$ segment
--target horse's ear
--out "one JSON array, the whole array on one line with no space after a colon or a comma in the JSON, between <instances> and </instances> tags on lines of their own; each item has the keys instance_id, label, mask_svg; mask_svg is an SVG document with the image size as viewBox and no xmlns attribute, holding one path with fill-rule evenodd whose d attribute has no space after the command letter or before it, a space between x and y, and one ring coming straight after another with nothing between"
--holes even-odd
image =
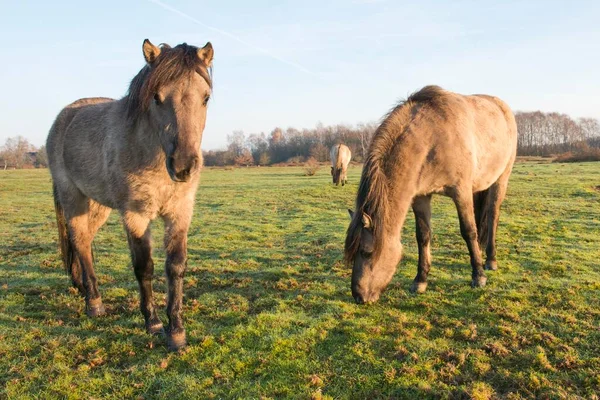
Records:
<instances>
[{"instance_id":1,"label":"horse's ear","mask_svg":"<svg viewBox=\"0 0 600 400\"><path fill-rule=\"evenodd\" d=\"M207 42L205 46L203 48L199 49L197 53L199 58L201 59L206 66L206 67L210 67L212 64L213 59L214 55L214 50L211 43Z\"/></svg>"},{"instance_id":2,"label":"horse's ear","mask_svg":"<svg viewBox=\"0 0 600 400\"><path fill-rule=\"evenodd\" d=\"M365 229L372 229L373 225L373 223L371 217L367 214L363 212L362 216L362 220L363 226Z\"/></svg>"},{"instance_id":3,"label":"horse's ear","mask_svg":"<svg viewBox=\"0 0 600 400\"><path fill-rule=\"evenodd\" d=\"M350 209L347 209L347 210L349 214L351 219L354 217L354 211Z\"/></svg>"},{"instance_id":4,"label":"horse's ear","mask_svg":"<svg viewBox=\"0 0 600 400\"><path fill-rule=\"evenodd\" d=\"M157 58L160 54L162 50L158 47L154 45L147 39L145 39L143 43L143 54L145 59L148 64L152 64Z\"/></svg>"}]
</instances>

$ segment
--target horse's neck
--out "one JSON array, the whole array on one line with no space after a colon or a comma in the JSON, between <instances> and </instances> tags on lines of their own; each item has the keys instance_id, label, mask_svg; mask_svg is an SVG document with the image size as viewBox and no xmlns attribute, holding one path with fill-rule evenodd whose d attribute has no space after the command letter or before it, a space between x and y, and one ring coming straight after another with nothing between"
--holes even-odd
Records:
<instances>
[{"instance_id":1,"label":"horse's neck","mask_svg":"<svg viewBox=\"0 0 600 400\"><path fill-rule=\"evenodd\" d=\"M137 121L131 121L127 116L124 103L116 105L121 109L117 114L119 119L116 125L121 126L121 131L115 139L119 141L119 151L126 154L128 159L134 164L134 167L142 167L147 170L150 166L162 164L159 162L164 159L164 153L162 150L156 130L143 116Z\"/></svg>"},{"instance_id":2,"label":"horse's neck","mask_svg":"<svg viewBox=\"0 0 600 400\"><path fill-rule=\"evenodd\" d=\"M385 180L388 205L389 209L385 223L386 227L386 231L396 239L400 240L403 226L416 194L416 180L418 177L418 171L404 163L400 163L394 168L387 168L386 164L380 167L387 170L389 175ZM389 157L387 162L394 162L398 157Z\"/></svg>"}]
</instances>

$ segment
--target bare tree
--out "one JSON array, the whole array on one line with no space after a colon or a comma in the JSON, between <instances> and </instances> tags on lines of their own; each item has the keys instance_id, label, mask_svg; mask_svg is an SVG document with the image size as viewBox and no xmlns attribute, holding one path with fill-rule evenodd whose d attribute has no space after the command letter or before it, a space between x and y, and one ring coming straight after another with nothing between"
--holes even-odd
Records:
<instances>
[{"instance_id":1,"label":"bare tree","mask_svg":"<svg viewBox=\"0 0 600 400\"><path fill-rule=\"evenodd\" d=\"M15 168L22 168L27 165L33 165L32 159L30 153L35 151L35 147L28 140L21 136L8 138L0 150L0 157L3 161L4 167L5 170L9 165Z\"/></svg>"},{"instance_id":2,"label":"bare tree","mask_svg":"<svg viewBox=\"0 0 600 400\"><path fill-rule=\"evenodd\" d=\"M237 157L241 155L245 147L245 135L243 131L234 131L232 134L227 136L228 146L228 150L232 153L233 157Z\"/></svg>"},{"instance_id":3,"label":"bare tree","mask_svg":"<svg viewBox=\"0 0 600 400\"><path fill-rule=\"evenodd\" d=\"M36 167L48 168L48 161L46 147L47 146L43 145L37 150L36 159Z\"/></svg>"},{"instance_id":4,"label":"bare tree","mask_svg":"<svg viewBox=\"0 0 600 400\"><path fill-rule=\"evenodd\" d=\"M269 145L263 132L259 134L250 134L246 142L249 149L256 165L263 165L268 164L268 160L265 164L265 162L268 158L268 151ZM262 162L260 161L262 156Z\"/></svg>"},{"instance_id":5,"label":"bare tree","mask_svg":"<svg viewBox=\"0 0 600 400\"><path fill-rule=\"evenodd\" d=\"M326 146L321 143L315 143L310 149L309 153L312 158L319 162L323 162L328 161L329 157L329 150Z\"/></svg>"}]
</instances>

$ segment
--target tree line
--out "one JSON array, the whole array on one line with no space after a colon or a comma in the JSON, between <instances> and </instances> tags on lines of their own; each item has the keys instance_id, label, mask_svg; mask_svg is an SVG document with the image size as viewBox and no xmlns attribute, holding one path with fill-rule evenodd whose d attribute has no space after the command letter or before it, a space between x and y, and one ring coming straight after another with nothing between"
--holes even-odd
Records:
<instances>
[{"instance_id":1,"label":"tree line","mask_svg":"<svg viewBox=\"0 0 600 400\"><path fill-rule=\"evenodd\" d=\"M48 166L47 157L45 146L37 147L30 143L27 139L22 136L15 136L7 139L2 147L0 147L0 169L11 169L34 168L44 168Z\"/></svg>"},{"instance_id":2,"label":"tree line","mask_svg":"<svg viewBox=\"0 0 600 400\"><path fill-rule=\"evenodd\" d=\"M204 151L204 157L205 166L243 165L269 165L283 163L296 163L303 162L309 158L321 162L328 161L330 148L337 143L343 143L349 146L353 154L353 160L361 162L367 152L370 141L377 127L375 123L352 125L341 125L325 126L319 123L314 129L305 129L299 130L291 127L286 129L276 128L266 135L262 133L254 133L246 135L241 131L236 131L227 137L227 149Z\"/></svg>"},{"instance_id":3,"label":"tree line","mask_svg":"<svg viewBox=\"0 0 600 400\"><path fill-rule=\"evenodd\" d=\"M235 165L242 166L304 163L308 160L315 162L329 162L329 150L334 144L344 143L351 149L353 161L362 162L367 153L370 142L379 124L371 121L371 123L352 125L336 125L326 126L320 123L314 128L301 130L291 127L286 129L276 128L269 133L256 133L246 134L242 131L235 131L227 137L227 145L225 149L204 151L204 165L209 166L222 166ZM569 115L553 112L545 113L540 111L515 113L519 133L518 140L518 154L525 156L556 156L567 153L575 153L600 148L600 122L593 118L572 119ZM45 146L37 148L21 136L8 138L0 150L0 169L46 167L47 161Z\"/></svg>"},{"instance_id":4,"label":"tree line","mask_svg":"<svg viewBox=\"0 0 600 400\"><path fill-rule=\"evenodd\" d=\"M366 124L325 126L321 124L312 129L299 130L294 128L274 128L267 136L263 133L246 135L241 131L234 132L227 137L227 147L222 150L204 151L205 166L246 165L269 165L283 163L293 164L313 159L319 162L329 161L329 150L335 143L344 143L351 149L353 161L362 162L367 153L369 144L378 126L376 122ZM584 151L589 148L600 148L600 122L593 118L582 118L575 120L567 115L554 112L545 113L540 111L533 112L515 112L518 131L518 155L549 157L571 152Z\"/></svg>"},{"instance_id":5,"label":"tree line","mask_svg":"<svg viewBox=\"0 0 600 400\"><path fill-rule=\"evenodd\" d=\"M526 156L550 156L579 151L589 148L600 148L600 124L598 120L593 118L582 118L575 120L567 115L554 112L546 113L536 111L534 112L519 112L515 113L518 129L518 154Z\"/></svg>"}]
</instances>

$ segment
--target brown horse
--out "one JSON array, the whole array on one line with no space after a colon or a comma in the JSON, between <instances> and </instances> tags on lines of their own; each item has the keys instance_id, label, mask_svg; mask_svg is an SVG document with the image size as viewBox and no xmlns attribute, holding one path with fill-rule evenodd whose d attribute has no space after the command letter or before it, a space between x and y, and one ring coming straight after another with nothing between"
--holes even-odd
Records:
<instances>
[{"instance_id":1,"label":"brown horse","mask_svg":"<svg viewBox=\"0 0 600 400\"><path fill-rule=\"evenodd\" d=\"M120 212L127 234L134 271L140 287L140 306L148 333L165 332L153 301L152 282L154 266L151 254L150 222L159 215L165 223L166 272L168 283L167 313L169 320L167 335L169 349L176 350L186 345L186 339L181 314L183 290L183 278L187 261L187 234L192 216L195 195L202 163L200 147L212 85L210 73L214 51L210 42L202 48L181 44L173 48L167 45L155 46L145 39L142 52L147 63L133 79L126 96L119 100L100 98L81 99L64 108L54 122L47 140L48 159L53 181L54 196L63 261L75 287L85 296L87 314L92 317L105 314L92 261L92 241L98 229L104 224L113 208Z\"/></svg>"},{"instance_id":2,"label":"brown horse","mask_svg":"<svg viewBox=\"0 0 600 400\"><path fill-rule=\"evenodd\" d=\"M337 144L331 147L330 154L330 158L332 165L331 170L331 174L333 179L333 183L337 186L341 183L343 187L347 181L347 169L351 159L351 151L346 145L342 144Z\"/></svg>"},{"instance_id":3,"label":"brown horse","mask_svg":"<svg viewBox=\"0 0 600 400\"><path fill-rule=\"evenodd\" d=\"M351 212L352 220L348 229L345 244L345 260L353 266L351 289L357 303L375 302L391 280L402 255L401 231L407 213L411 205L416 219L416 233L419 251L418 271L412 286L412 291L425 292L431 261L430 250L431 228L430 223L432 194L443 194L452 198L457 208L462 236L467 244L471 259L473 287L483 287L487 280L483 267L480 245L486 243L486 269L497 270L495 239L500 206L504 198L516 153L517 129L514 117L508 106L498 98L485 95L466 96L446 91L436 86L427 86L412 95L390 112L376 131L363 169L356 201L356 213Z\"/></svg>"}]
</instances>

